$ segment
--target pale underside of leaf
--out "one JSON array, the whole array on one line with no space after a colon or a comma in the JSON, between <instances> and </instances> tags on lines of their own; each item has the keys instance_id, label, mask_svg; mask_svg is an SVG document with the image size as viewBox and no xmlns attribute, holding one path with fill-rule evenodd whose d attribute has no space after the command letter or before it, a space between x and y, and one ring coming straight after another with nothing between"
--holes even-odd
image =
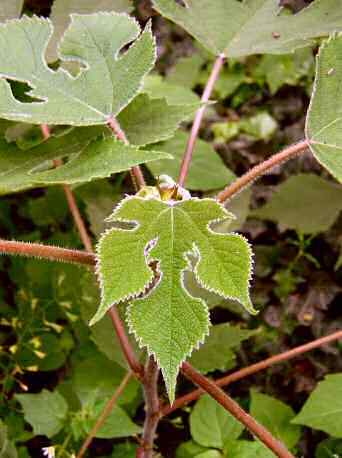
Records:
<instances>
[{"instance_id":1,"label":"pale underside of leaf","mask_svg":"<svg viewBox=\"0 0 342 458\"><path fill-rule=\"evenodd\" d=\"M0 22L5 22L3 21L16 18L20 15L23 6L24 0L1 0L0 7Z\"/></svg>"},{"instance_id":2,"label":"pale underside of leaf","mask_svg":"<svg viewBox=\"0 0 342 458\"><path fill-rule=\"evenodd\" d=\"M342 13L340 0L317 0L295 15L284 14L279 6L279 0L246 0L242 2L235 0L184 0L185 7L177 4L175 0L153 0L154 7L163 15L175 22L184 28L215 55L223 54L227 57L239 57L253 54L270 53L276 54L290 52L297 48L309 45L313 38L328 34L342 29Z\"/></svg>"},{"instance_id":3,"label":"pale underside of leaf","mask_svg":"<svg viewBox=\"0 0 342 458\"><path fill-rule=\"evenodd\" d=\"M316 76L314 87L306 122L306 137L310 144L310 148L315 157L338 181L342 183L342 71L342 34L332 37L323 44L317 57Z\"/></svg>"},{"instance_id":4,"label":"pale underside of leaf","mask_svg":"<svg viewBox=\"0 0 342 458\"><path fill-rule=\"evenodd\" d=\"M53 71L48 67L44 56L53 28L49 20L35 17L12 21L0 26L0 85L0 115L6 119L34 123L81 125L104 124L112 117L116 116L137 94L141 88L144 76L150 71L155 61L155 44L149 24L139 37L140 28L135 20L124 14L110 13L100 13L92 15L71 15L71 24L65 33L59 47L59 54L62 60L80 62L83 68L75 78L62 68ZM14 98L7 79L25 82L32 87L29 96L39 100L31 103L23 103ZM120 49L135 40L126 52L119 54Z\"/></svg>"},{"instance_id":5,"label":"pale underside of leaf","mask_svg":"<svg viewBox=\"0 0 342 458\"><path fill-rule=\"evenodd\" d=\"M157 159L171 157L166 153L140 150L135 147L124 145L112 136L104 137L105 130L101 127L77 128L65 135L57 137L51 137L48 141L28 150L20 150L14 142L9 144L4 140L0 140L0 194L7 194L44 185L82 183L109 176L114 173L130 169L133 165L137 165ZM52 161L68 157L69 161L57 169L51 169L53 165Z\"/></svg>"},{"instance_id":6,"label":"pale underside of leaf","mask_svg":"<svg viewBox=\"0 0 342 458\"><path fill-rule=\"evenodd\" d=\"M230 297L236 299L250 311L255 312L250 301L248 290L251 267L251 254L249 246L243 238L235 234L217 234L210 229L209 225L214 221L233 217L224 208L212 199L194 199L178 202L164 202L154 198L128 197L118 206L109 220L118 223L128 222L135 225L134 229L124 229L116 227L104 234L98 246L98 265L102 294L101 304L90 324L97 322L114 303L132 300L127 312L130 328L142 346L147 347L149 353L154 354L162 370L171 402L174 398L176 379L180 364L203 340L209 329L208 308L202 299L192 297L185 287L183 281L184 270L191 269L187 254L196 252L198 260L195 270L196 277L203 287L226 298ZM123 272L127 272L127 279L123 280ZM153 273L150 267L152 262L155 266Z\"/></svg>"},{"instance_id":7,"label":"pale underside of leaf","mask_svg":"<svg viewBox=\"0 0 342 458\"><path fill-rule=\"evenodd\" d=\"M74 13L83 14L92 14L97 12L114 11L118 13L125 12L130 12L133 7L131 0L96 0L95 2L92 0L54 0L51 10L50 19L54 26L54 32L49 44L47 51L47 61L51 62L58 59L57 48L58 43L63 35L64 32L70 24L70 15Z\"/></svg>"}]
</instances>

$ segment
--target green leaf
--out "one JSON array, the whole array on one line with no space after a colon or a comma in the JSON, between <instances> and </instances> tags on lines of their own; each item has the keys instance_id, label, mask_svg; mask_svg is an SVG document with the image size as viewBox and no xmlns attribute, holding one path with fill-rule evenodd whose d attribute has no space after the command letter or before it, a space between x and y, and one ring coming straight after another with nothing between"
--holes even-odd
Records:
<instances>
[{"instance_id":1,"label":"green leaf","mask_svg":"<svg viewBox=\"0 0 342 458\"><path fill-rule=\"evenodd\" d=\"M219 452L216 450L208 450L208 451L201 453L197 455L196 454L196 458L223 458L223 455Z\"/></svg>"},{"instance_id":2,"label":"green leaf","mask_svg":"<svg viewBox=\"0 0 342 458\"><path fill-rule=\"evenodd\" d=\"M120 406L114 406L106 421L97 433L96 437L104 439L128 437L130 436L134 436L142 432L142 428L134 423L125 411ZM97 403L91 413L91 417L88 421L85 430L89 434L92 429L98 420L98 419L105 407L106 403L105 401Z\"/></svg>"},{"instance_id":3,"label":"green leaf","mask_svg":"<svg viewBox=\"0 0 342 458\"><path fill-rule=\"evenodd\" d=\"M315 451L315 458L336 458L342 456L342 440L338 439L329 438L324 440L320 442Z\"/></svg>"},{"instance_id":4,"label":"green leaf","mask_svg":"<svg viewBox=\"0 0 342 458\"><path fill-rule=\"evenodd\" d=\"M60 56L66 61L76 61L85 66L75 78L61 68L53 72L44 61L44 53L52 31L52 26L50 20L35 17L12 21L0 26L0 38L3 43L11 43L11 54L6 46L0 50L0 116L6 119L35 123L81 125L104 124L112 117L117 115L139 92L145 75L149 72L155 62L155 46L149 25L139 36L140 29L135 20L126 15L111 13L100 13L92 15L72 15L72 22L64 35L59 47ZM32 87L29 95L38 100L31 103L23 103L14 98L9 84L5 78L25 82ZM132 40L136 40L126 52L118 57L119 51Z\"/></svg>"},{"instance_id":5,"label":"green leaf","mask_svg":"<svg viewBox=\"0 0 342 458\"><path fill-rule=\"evenodd\" d=\"M123 354L120 344L116 335L113 331L113 324L110 317L107 314L103 319L94 325L89 329L91 333L91 339L99 350L101 352L110 360L116 363L127 370L128 368L127 361ZM100 301L100 292L98 286L97 280L93 272L87 271L80 278L79 283L75 283L78 289L78 295L80 302L80 309L82 318L88 326L89 321L96 311L97 305ZM140 352L133 335L130 339L130 343L135 352L135 354L139 356Z\"/></svg>"},{"instance_id":6,"label":"green leaf","mask_svg":"<svg viewBox=\"0 0 342 458\"><path fill-rule=\"evenodd\" d=\"M260 442L256 441L250 441L241 440L237 441L228 442L225 448L227 451L227 457L232 458L274 458L277 456L271 452L265 445Z\"/></svg>"},{"instance_id":7,"label":"green leaf","mask_svg":"<svg viewBox=\"0 0 342 458\"><path fill-rule=\"evenodd\" d=\"M181 444L177 449L176 454L176 458L193 458L197 457L198 454L207 451L206 447L203 447L195 442L191 440Z\"/></svg>"},{"instance_id":8,"label":"green leaf","mask_svg":"<svg viewBox=\"0 0 342 458\"><path fill-rule=\"evenodd\" d=\"M312 48L297 49L293 54L277 55L266 55L262 56L259 63L254 72L254 77L265 79L270 89L272 94L274 94L285 84L293 86L296 86L302 77L306 77L311 76L314 70L314 60Z\"/></svg>"},{"instance_id":9,"label":"green leaf","mask_svg":"<svg viewBox=\"0 0 342 458\"><path fill-rule=\"evenodd\" d=\"M63 427L66 420L68 409L67 403L61 395L57 391L51 392L45 389L37 394L17 394L15 397L21 405L24 411L24 415L25 419L32 427L35 435L45 435L50 438L59 432Z\"/></svg>"},{"instance_id":10,"label":"green leaf","mask_svg":"<svg viewBox=\"0 0 342 458\"><path fill-rule=\"evenodd\" d=\"M180 85L174 84L168 82L159 75L155 74L149 75L144 79L144 85L142 91L147 94L151 98L166 98L168 105L174 105L195 104L199 102L199 97L189 89Z\"/></svg>"},{"instance_id":11,"label":"green leaf","mask_svg":"<svg viewBox=\"0 0 342 458\"><path fill-rule=\"evenodd\" d=\"M331 375L327 375L323 381L319 382L317 386L310 396L297 416L292 420L292 424L296 424L308 426L312 428L321 430L334 437L342 438L342 374L335 374Z\"/></svg>"},{"instance_id":12,"label":"green leaf","mask_svg":"<svg viewBox=\"0 0 342 458\"><path fill-rule=\"evenodd\" d=\"M107 138L100 138L92 142L83 149L77 156L73 158L67 163L55 169L33 175L34 181L45 185L52 184L72 184L93 181L91 180L108 177L112 174L127 170L136 165L162 158L168 158L171 156L162 152L148 151L144 151L123 143L112 136Z\"/></svg>"},{"instance_id":13,"label":"green leaf","mask_svg":"<svg viewBox=\"0 0 342 458\"><path fill-rule=\"evenodd\" d=\"M292 229L309 234L323 232L330 228L336 219L342 209L342 188L318 176L310 174L299 174L291 177L277 187L276 191L265 205L251 213L252 216L277 222L281 230Z\"/></svg>"},{"instance_id":14,"label":"green leaf","mask_svg":"<svg viewBox=\"0 0 342 458\"><path fill-rule=\"evenodd\" d=\"M136 454L138 446L135 444L128 442L124 443L116 444L111 455L110 454L111 458L136 458Z\"/></svg>"},{"instance_id":15,"label":"green leaf","mask_svg":"<svg viewBox=\"0 0 342 458\"><path fill-rule=\"evenodd\" d=\"M130 12L132 9L132 2L129 0L98 0L95 2L91 0L54 0L51 10L50 19L52 22L54 27L54 31L47 50L47 60L50 62L58 59L57 46L65 31L68 27L70 23L70 15L74 13L83 14L90 14L98 12L109 12L114 10L116 12Z\"/></svg>"},{"instance_id":16,"label":"green leaf","mask_svg":"<svg viewBox=\"0 0 342 458\"><path fill-rule=\"evenodd\" d=\"M329 39L321 46L317 60L315 83L310 105L308 112L306 124L306 137L310 142L310 149L318 161L340 182L342 182L342 137L341 133L342 123L342 93L340 83L342 76L342 34Z\"/></svg>"},{"instance_id":17,"label":"green leaf","mask_svg":"<svg viewBox=\"0 0 342 458\"><path fill-rule=\"evenodd\" d=\"M101 128L83 128L72 130L69 134L53 138L27 151L20 150L14 143L9 144L4 140L0 140L0 194L7 194L43 185L50 185L58 183L78 183L90 181L97 178L105 177L123 170L128 170L132 164L136 164L162 157L166 157L166 153L145 152L130 146L124 145L113 137L103 138ZM69 161L59 168L43 172L44 169L53 167L52 160L68 157Z\"/></svg>"},{"instance_id":18,"label":"green leaf","mask_svg":"<svg viewBox=\"0 0 342 458\"><path fill-rule=\"evenodd\" d=\"M213 399L207 395L205 395L197 402L190 415L190 426L192 438L201 445L207 447L214 447L222 450L225 444L229 440L237 439L241 434L244 428L244 426L239 422L219 404Z\"/></svg>"},{"instance_id":19,"label":"green leaf","mask_svg":"<svg viewBox=\"0 0 342 458\"><path fill-rule=\"evenodd\" d=\"M5 424L0 420L0 458L17 458L18 456L16 449L13 443L9 441L7 433L7 428Z\"/></svg>"},{"instance_id":20,"label":"green leaf","mask_svg":"<svg viewBox=\"0 0 342 458\"><path fill-rule=\"evenodd\" d=\"M297 443L300 438L301 430L298 426L291 424L291 421L296 415L292 408L279 400L258 392L252 389L251 392L251 399L250 414L259 422L275 437L285 444L291 450Z\"/></svg>"},{"instance_id":21,"label":"green leaf","mask_svg":"<svg viewBox=\"0 0 342 458\"><path fill-rule=\"evenodd\" d=\"M105 219L112 211L115 204L119 201L122 196L117 188L107 181L105 180L102 180L90 183L78 187L76 192L82 199L85 204L85 209L92 233L99 238L104 231L110 227L110 223L106 223Z\"/></svg>"},{"instance_id":22,"label":"green leaf","mask_svg":"<svg viewBox=\"0 0 342 458\"><path fill-rule=\"evenodd\" d=\"M183 284L183 271L189 269L188 253L198 254L199 260L194 270L197 279L203 288L213 291L225 298L230 297L236 299L251 312L255 312L250 301L248 289L251 272L251 253L248 243L237 234L217 234L209 229L210 222L231 217L224 207L210 199L192 199L180 201L164 201L154 198L144 198L135 196L124 199L115 210L109 220L117 223L124 221L134 225L134 229L124 228L114 228L104 234L98 245L98 269L102 293L102 299L99 309L90 324L95 323L103 317L112 304L134 299L127 311L127 316L131 331L136 335L140 345L147 347L149 354L154 353L161 368L171 401L173 400L177 374L181 363L204 338L208 333L209 327L208 308L202 300L192 297ZM145 293L155 275L147 263L157 260L160 279L150 293L141 299L135 299L139 295ZM128 274L123 282L124 272Z\"/></svg>"},{"instance_id":23,"label":"green leaf","mask_svg":"<svg viewBox=\"0 0 342 458\"><path fill-rule=\"evenodd\" d=\"M190 360L191 364L203 373L207 373L216 370L225 371L231 368L232 361L234 364L235 355L232 349L239 347L240 343L255 334L255 331L243 330L236 326L232 326L227 323L214 326L210 329L210 334L203 345L197 350L193 352Z\"/></svg>"},{"instance_id":24,"label":"green leaf","mask_svg":"<svg viewBox=\"0 0 342 458\"><path fill-rule=\"evenodd\" d=\"M236 177L224 164L219 156L210 144L202 140L198 139L195 146L191 165L187 179L186 184L189 189L203 190L203 191L222 188L231 182ZM174 159L170 160L168 159L155 161L147 166L156 177L162 174L166 173L176 180L178 176L180 166L188 140L188 134L184 132L179 131L172 139L157 145L152 146L173 155Z\"/></svg>"},{"instance_id":25,"label":"green leaf","mask_svg":"<svg viewBox=\"0 0 342 458\"><path fill-rule=\"evenodd\" d=\"M312 43L313 38L328 34L342 29L342 13L339 0L316 0L311 5L294 15L282 14L278 2L274 0L249 0L242 2L235 0L184 0L185 7L180 5L174 0L153 0L154 8L162 14L185 29L205 47L215 55L222 53L228 57L238 57L255 54L271 53L275 54L288 53L297 48L307 46Z\"/></svg>"},{"instance_id":26,"label":"green leaf","mask_svg":"<svg viewBox=\"0 0 342 458\"><path fill-rule=\"evenodd\" d=\"M0 22L4 22L5 20L17 18L20 14L23 6L24 0L2 0L0 6Z\"/></svg>"},{"instance_id":27,"label":"green leaf","mask_svg":"<svg viewBox=\"0 0 342 458\"><path fill-rule=\"evenodd\" d=\"M182 57L177 60L175 64L171 67L169 72L166 77L166 82L173 85L184 87L191 89L198 83L201 68L205 62L205 59L198 53L186 57Z\"/></svg>"},{"instance_id":28,"label":"green leaf","mask_svg":"<svg viewBox=\"0 0 342 458\"><path fill-rule=\"evenodd\" d=\"M194 115L200 106L199 102L188 105L174 105L168 104L165 98L152 99L145 94L140 94L129 104L127 108L120 113L118 120L130 143L138 146L142 146L170 138L175 133L181 122Z\"/></svg>"}]
</instances>

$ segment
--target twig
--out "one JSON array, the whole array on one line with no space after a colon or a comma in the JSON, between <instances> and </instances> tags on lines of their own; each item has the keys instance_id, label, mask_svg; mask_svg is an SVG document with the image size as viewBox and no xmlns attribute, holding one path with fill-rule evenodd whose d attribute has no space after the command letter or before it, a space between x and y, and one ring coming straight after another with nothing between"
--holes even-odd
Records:
<instances>
[{"instance_id":1,"label":"twig","mask_svg":"<svg viewBox=\"0 0 342 458\"><path fill-rule=\"evenodd\" d=\"M82 458L84 454L90 445L92 441L98 432L105 422L105 421L113 409L116 404L118 399L121 395L126 387L132 375L129 371L124 377L112 397L107 403L98 419L97 420L94 426L89 433L78 453L77 458Z\"/></svg>"},{"instance_id":2,"label":"twig","mask_svg":"<svg viewBox=\"0 0 342 458\"><path fill-rule=\"evenodd\" d=\"M91 239L86 228L85 224L78 207L76 201L74 194L69 185L62 185L68 203L69 209L73 217L74 221L79 233L81 240L87 251L92 252L93 250ZM44 139L47 140L50 138L50 131L48 125L42 123L41 129ZM56 168L64 164L58 159L53 161Z\"/></svg>"},{"instance_id":3,"label":"twig","mask_svg":"<svg viewBox=\"0 0 342 458\"><path fill-rule=\"evenodd\" d=\"M140 455L144 458L152 458L153 454L153 445L156 431L160 418L160 412L158 390L158 382L159 370L157 364L152 356L150 356L147 363L143 380L145 403L146 417L145 417L142 448L145 453Z\"/></svg>"},{"instance_id":4,"label":"twig","mask_svg":"<svg viewBox=\"0 0 342 458\"><path fill-rule=\"evenodd\" d=\"M217 57L201 98L201 101L204 105L197 111L192 127L189 139L184 156L181 166L178 180L178 184L183 187L185 183L193 153L194 148L198 135L205 110L206 110L206 104L209 100L209 99L219 75L225 61L225 54L221 54Z\"/></svg>"},{"instance_id":5,"label":"twig","mask_svg":"<svg viewBox=\"0 0 342 458\"><path fill-rule=\"evenodd\" d=\"M309 140L303 140L287 147L278 153L273 155L268 159L252 168L246 173L236 180L217 195L217 199L219 202L223 202L227 200L255 181L258 178L266 173L275 166L288 160L299 153L305 151L309 146Z\"/></svg>"},{"instance_id":6,"label":"twig","mask_svg":"<svg viewBox=\"0 0 342 458\"><path fill-rule=\"evenodd\" d=\"M259 362L241 369L218 379L213 382L220 387L226 386L231 383L258 372L266 369L274 365L294 358L304 353L332 342L342 339L342 329L329 335L322 337L303 345L294 348L290 350L268 358ZM197 400L205 392L201 389L197 389L175 400L172 406L166 405L161 409L162 416L167 415L176 410L183 407L193 401Z\"/></svg>"},{"instance_id":7,"label":"twig","mask_svg":"<svg viewBox=\"0 0 342 458\"><path fill-rule=\"evenodd\" d=\"M201 374L189 364L185 362L182 366L182 371L186 377L203 389L228 411L240 422L255 436L262 442L280 458L295 458L286 448L282 443L272 436L270 432L261 425L252 417L247 413L231 398L220 388L213 382L212 382Z\"/></svg>"},{"instance_id":8,"label":"twig","mask_svg":"<svg viewBox=\"0 0 342 458\"><path fill-rule=\"evenodd\" d=\"M114 305L109 309L109 313L119 341L121 347L130 368L133 373L138 379L143 380L144 374L144 367L140 363L136 357L128 338L124 327L119 315L116 305Z\"/></svg>"},{"instance_id":9,"label":"twig","mask_svg":"<svg viewBox=\"0 0 342 458\"><path fill-rule=\"evenodd\" d=\"M108 122L108 126L112 131L124 144L128 145L129 143L125 133L121 128L119 124L115 118L111 117ZM138 166L134 166L131 170L131 174L133 182L133 183L137 189L136 190L145 186L146 185L144 177L140 167Z\"/></svg>"},{"instance_id":10,"label":"twig","mask_svg":"<svg viewBox=\"0 0 342 458\"><path fill-rule=\"evenodd\" d=\"M0 238L0 254L6 254L24 256L33 257L55 261L95 266L96 262L94 254L88 252L71 249L67 249L53 246L26 242L1 240Z\"/></svg>"}]
</instances>

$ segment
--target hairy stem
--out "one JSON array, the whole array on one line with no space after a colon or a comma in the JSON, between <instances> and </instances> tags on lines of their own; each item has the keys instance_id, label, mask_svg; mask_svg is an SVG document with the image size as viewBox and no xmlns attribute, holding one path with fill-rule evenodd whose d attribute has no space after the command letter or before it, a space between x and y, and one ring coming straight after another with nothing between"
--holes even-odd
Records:
<instances>
[{"instance_id":1,"label":"hairy stem","mask_svg":"<svg viewBox=\"0 0 342 458\"><path fill-rule=\"evenodd\" d=\"M226 386L232 383L255 373L266 369L274 365L294 358L304 353L320 347L329 343L342 339L342 329L329 335L317 339L306 344L302 345L268 358L259 362L236 371L214 381L215 384L220 387ZM161 409L162 416L167 415L176 410L185 406L191 402L196 400L205 393L202 389L198 389L176 399L172 406L166 405Z\"/></svg>"},{"instance_id":2,"label":"hairy stem","mask_svg":"<svg viewBox=\"0 0 342 458\"><path fill-rule=\"evenodd\" d=\"M299 153L305 151L309 145L309 140L303 140L295 144L289 146L284 149L263 162L255 166L227 187L217 195L217 200L222 203L230 198L251 184L257 179L266 173L275 166L285 162Z\"/></svg>"},{"instance_id":3,"label":"hairy stem","mask_svg":"<svg viewBox=\"0 0 342 458\"><path fill-rule=\"evenodd\" d=\"M77 458L82 458L94 438L105 422L107 418L115 406L119 397L120 397L127 385L132 375L129 371L123 379L111 398L107 403L92 429L89 433L86 439L80 449L78 453Z\"/></svg>"},{"instance_id":4,"label":"hairy stem","mask_svg":"<svg viewBox=\"0 0 342 458\"><path fill-rule=\"evenodd\" d=\"M48 245L16 241L0 240L0 254L19 255L21 256L34 257L47 260L86 265L95 266L96 260L93 253L86 252L72 249L67 249Z\"/></svg>"},{"instance_id":5,"label":"hairy stem","mask_svg":"<svg viewBox=\"0 0 342 458\"><path fill-rule=\"evenodd\" d=\"M262 442L280 458L295 458L286 448L282 443L272 436L270 432L261 425L252 417L247 413L231 398L220 388L213 382L212 382L202 375L189 364L185 362L182 366L182 371L186 377L199 386L211 396L228 411L252 433L256 437Z\"/></svg>"},{"instance_id":6,"label":"hairy stem","mask_svg":"<svg viewBox=\"0 0 342 458\"><path fill-rule=\"evenodd\" d=\"M128 338L123 324L120 318L116 305L113 305L109 310L109 314L111 318L114 328L118 337L121 348L126 358L128 364L130 368L133 373L138 379L143 380L144 374L144 367L140 363L137 358L132 348Z\"/></svg>"},{"instance_id":7,"label":"hairy stem","mask_svg":"<svg viewBox=\"0 0 342 458\"><path fill-rule=\"evenodd\" d=\"M192 127L189 139L184 156L181 166L178 180L178 184L183 187L185 183L189 168L192 158L194 148L198 135L203 117L206 107L206 103L208 102L213 89L225 61L225 57L224 54L220 54L217 58L215 62L201 98L201 101L204 105L197 111Z\"/></svg>"},{"instance_id":8,"label":"hairy stem","mask_svg":"<svg viewBox=\"0 0 342 458\"><path fill-rule=\"evenodd\" d=\"M81 240L87 251L93 252L91 239L89 235L84 221L77 205L74 193L68 185L62 185L68 203L69 209L73 217L74 221L79 233ZM45 140L49 139L50 135L50 131L48 125L42 123L41 129L43 136ZM59 160L54 160L55 168L63 165L63 161Z\"/></svg>"},{"instance_id":9,"label":"hairy stem","mask_svg":"<svg viewBox=\"0 0 342 458\"><path fill-rule=\"evenodd\" d=\"M125 133L121 128L119 124L116 119L113 117L109 119L108 124L109 127L112 131L124 144L128 145L129 143ZM144 177L140 167L138 166L134 166L131 170L131 174L134 186L136 187L136 190L145 186L146 185Z\"/></svg>"},{"instance_id":10,"label":"hairy stem","mask_svg":"<svg viewBox=\"0 0 342 458\"><path fill-rule=\"evenodd\" d=\"M142 450L140 453L142 458L153 458L153 447L156 431L160 418L160 411L158 391L158 383L159 369L152 355L148 359L143 380L145 403L145 409L146 415L144 423Z\"/></svg>"}]
</instances>

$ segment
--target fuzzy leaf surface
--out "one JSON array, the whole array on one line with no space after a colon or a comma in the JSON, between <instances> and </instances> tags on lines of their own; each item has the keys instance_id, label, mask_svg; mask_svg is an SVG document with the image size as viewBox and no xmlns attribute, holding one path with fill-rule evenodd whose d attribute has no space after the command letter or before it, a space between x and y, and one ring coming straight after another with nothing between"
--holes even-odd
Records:
<instances>
[{"instance_id":1,"label":"fuzzy leaf surface","mask_svg":"<svg viewBox=\"0 0 342 458\"><path fill-rule=\"evenodd\" d=\"M50 62L58 59L57 48L58 43L63 35L63 34L70 24L70 15L74 13L83 14L92 14L98 12L106 12L114 11L119 13L124 12L130 12L133 6L131 0L98 0L95 2L91 0L54 0L49 18L53 23L54 27L54 31L47 50L47 60Z\"/></svg>"},{"instance_id":2,"label":"fuzzy leaf surface","mask_svg":"<svg viewBox=\"0 0 342 458\"><path fill-rule=\"evenodd\" d=\"M342 13L340 0L316 0L311 5L294 15L285 14L280 9L278 0L245 0L241 2L237 0L184 0L185 7L181 6L174 0L153 0L154 8L162 14L185 29L205 47L215 55L222 53L227 57L239 57L254 54L262 54L267 53L278 54L290 52L297 48L309 45L313 38L328 34L342 29Z\"/></svg>"},{"instance_id":3,"label":"fuzzy leaf surface","mask_svg":"<svg viewBox=\"0 0 342 458\"><path fill-rule=\"evenodd\" d=\"M54 71L47 66L44 55L46 47L52 34L53 28L49 20L35 17L16 20L0 25L0 39L3 44L0 50L0 114L5 119L36 123L79 125L105 124L111 116L115 116L136 96L140 89L145 75L149 72L155 62L155 43L149 25L140 35L140 28L135 20L126 15L114 13L100 13L92 15L72 15L72 21L59 46L59 54L62 60L81 62L83 68L75 78L61 68ZM7 79L25 82L33 88L28 95L38 100L31 103L23 103L15 99ZM119 51L134 40L136 40L127 51L119 55Z\"/></svg>"},{"instance_id":4,"label":"fuzzy leaf surface","mask_svg":"<svg viewBox=\"0 0 342 458\"><path fill-rule=\"evenodd\" d=\"M292 421L292 423L302 425L321 430L334 437L342 438L342 373L327 375L323 381L319 383L308 399L299 413Z\"/></svg>"},{"instance_id":5,"label":"fuzzy leaf surface","mask_svg":"<svg viewBox=\"0 0 342 458\"><path fill-rule=\"evenodd\" d=\"M59 432L62 428L65 422L67 416L68 408L66 401L57 391L51 392L45 389L36 394L17 394L15 397L23 407L25 419L32 427L35 435L45 435L50 438Z\"/></svg>"},{"instance_id":6,"label":"fuzzy leaf surface","mask_svg":"<svg viewBox=\"0 0 342 458\"><path fill-rule=\"evenodd\" d=\"M6 20L17 18L20 14L23 6L24 0L2 0L0 4L0 22L4 22Z\"/></svg>"},{"instance_id":7,"label":"fuzzy leaf surface","mask_svg":"<svg viewBox=\"0 0 342 458\"><path fill-rule=\"evenodd\" d=\"M170 399L174 399L176 379L180 364L204 338L209 333L209 320L207 306L203 300L192 297L183 284L184 270L191 269L187 255L196 252L200 258L193 271L197 279L203 287L225 297L235 298L250 311L254 312L250 299L248 290L251 271L251 253L248 243L237 234L217 234L210 229L210 222L220 219L231 218L231 214L215 201L210 199L192 199L181 201L163 201L156 198L127 197L118 206L109 219L117 224L124 221L134 225L133 229L116 227L105 233L98 246L98 265L102 294L101 304L91 323L92 325L102 318L112 304L134 299L127 311L127 318L131 329L142 346L147 347L148 352L155 355L163 373ZM156 278L154 287L145 297L137 299L138 295L144 294L154 278L154 273L148 264L155 260L158 265L159 279ZM127 276L123 282L123 273L127 271Z\"/></svg>"},{"instance_id":8,"label":"fuzzy leaf surface","mask_svg":"<svg viewBox=\"0 0 342 458\"><path fill-rule=\"evenodd\" d=\"M168 153L155 153L151 151L143 151L131 146L124 145L112 136L104 138L102 128L97 127L75 129L65 135L57 137L52 137L46 142L42 143L35 147L25 151L18 148L15 143L7 143L4 139L0 139L0 194L7 194L39 186L60 183L78 183L91 181L97 178L106 177L113 173L128 169L133 165L156 159L169 157ZM52 165L51 160L68 157L69 161L57 169L48 170Z\"/></svg>"},{"instance_id":9,"label":"fuzzy leaf surface","mask_svg":"<svg viewBox=\"0 0 342 458\"><path fill-rule=\"evenodd\" d=\"M341 85L342 73L342 35L334 37L327 41L321 46L317 61L315 82L306 124L306 136L310 143L310 149L316 158L338 181L342 183L342 136L341 132L342 126L342 89Z\"/></svg>"}]
</instances>

